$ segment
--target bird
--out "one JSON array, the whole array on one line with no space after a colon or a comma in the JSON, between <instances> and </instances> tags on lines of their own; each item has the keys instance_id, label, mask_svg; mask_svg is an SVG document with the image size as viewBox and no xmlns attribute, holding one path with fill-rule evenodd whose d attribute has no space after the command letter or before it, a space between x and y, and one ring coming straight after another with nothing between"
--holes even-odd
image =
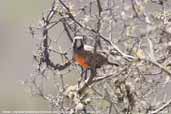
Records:
<instances>
[{"instance_id":1,"label":"bird","mask_svg":"<svg viewBox=\"0 0 171 114\"><path fill-rule=\"evenodd\" d=\"M84 48L88 46L86 45L85 45L83 40L83 36L75 36L73 40L73 58L75 62L76 63L80 65L83 69L91 69L92 67L96 68L100 68L104 65L108 65L106 64L110 65L119 66L117 63L113 63L108 61L107 57L106 57L103 55L99 53L93 53L92 51L88 50L87 50ZM93 47L89 46L87 47L91 47L88 49L93 49Z\"/></svg>"}]
</instances>

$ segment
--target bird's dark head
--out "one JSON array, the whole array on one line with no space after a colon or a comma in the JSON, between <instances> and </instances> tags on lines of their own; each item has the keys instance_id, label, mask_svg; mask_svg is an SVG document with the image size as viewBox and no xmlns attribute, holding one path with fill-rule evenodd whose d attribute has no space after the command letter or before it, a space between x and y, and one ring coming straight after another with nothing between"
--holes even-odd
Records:
<instances>
[{"instance_id":1,"label":"bird's dark head","mask_svg":"<svg viewBox=\"0 0 171 114\"><path fill-rule=\"evenodd\" d=\"M76 36L75 38L74 36L73 43L73 50L76 51L83 50L84 48L83 37L81 36Z\"/></svg>"}]
</instances>

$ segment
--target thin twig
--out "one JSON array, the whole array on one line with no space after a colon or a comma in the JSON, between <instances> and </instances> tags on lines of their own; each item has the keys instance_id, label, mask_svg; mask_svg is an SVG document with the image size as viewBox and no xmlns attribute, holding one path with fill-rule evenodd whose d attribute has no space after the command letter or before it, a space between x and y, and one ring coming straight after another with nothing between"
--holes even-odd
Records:
<instances>
[{"instance_id":1,"label":"thin twig","mask_svg":"<svg viewBox=\"0 0 171 114\"><path fill-rule=\"evenodd\" d=\"M162 111L170 105L171 105L171 99L169 100L164 104L157 109L153 111L149 112L149 114L157 114Z\"/></svg>"}]
</instances>

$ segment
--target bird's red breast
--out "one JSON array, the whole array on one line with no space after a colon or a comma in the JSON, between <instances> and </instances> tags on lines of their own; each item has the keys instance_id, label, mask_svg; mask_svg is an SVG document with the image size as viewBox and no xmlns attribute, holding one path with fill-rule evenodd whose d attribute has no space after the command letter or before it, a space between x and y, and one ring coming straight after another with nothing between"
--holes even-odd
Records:
<instances>
[{"instance_id":1,"label":"bird's red breast","mask_svg":"<svg viewBox=\"0 0 171 114\"><path fill-rule=\"evenodd\" d=\"M75 61L84 68L86 69L91 67L90 66L90 65L87 60L85 56L77 54L75 56Z\"/></svg>"}]
</instances>

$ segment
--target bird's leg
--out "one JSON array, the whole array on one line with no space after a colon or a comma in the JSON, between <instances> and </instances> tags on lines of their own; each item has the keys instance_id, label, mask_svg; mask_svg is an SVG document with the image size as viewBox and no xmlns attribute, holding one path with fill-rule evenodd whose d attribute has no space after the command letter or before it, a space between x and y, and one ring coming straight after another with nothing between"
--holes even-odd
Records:
<instances>
[{"instance_id":1,"label":"bird's leg","mask_svg":"<svg viewBox=\"0 0 171 114\"><path fill-rule=\"evenodd\" d=\"M87 69L83 72L85 72L84 74L84 78L83 76L84 80L87 80L87 73L88 69Z\"/></svg>"},{"instance_id":2,"label":"bird's leg","mask_svg":"<svg viewBox=\"0 0 171 114\"><path fill-rule=\"evenodd\" d=\"M90 69L85 69L81 67L81 77L78 81L78 86L79 88L82 81L86 81L88 77L88 70Z\"/></svg>"},{"instance_id":3,"label":"bird's leg","mask_svg":"<svg viewBox=\"0 0 171 114\"><path fill-rule=\"evenodd\" d=\"M84 70L82 66L81 68L81 77L78 81L78 86L79 88L82 80L83 80L84 74Z\"/></svg>"}]
</instances>

